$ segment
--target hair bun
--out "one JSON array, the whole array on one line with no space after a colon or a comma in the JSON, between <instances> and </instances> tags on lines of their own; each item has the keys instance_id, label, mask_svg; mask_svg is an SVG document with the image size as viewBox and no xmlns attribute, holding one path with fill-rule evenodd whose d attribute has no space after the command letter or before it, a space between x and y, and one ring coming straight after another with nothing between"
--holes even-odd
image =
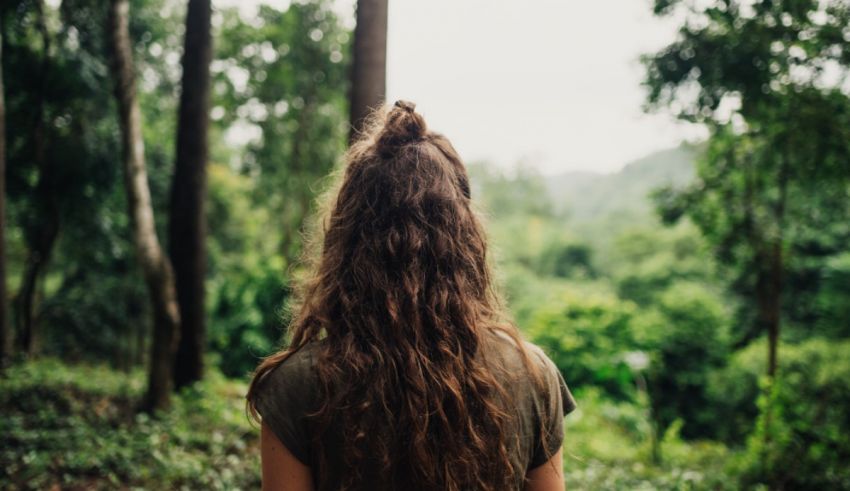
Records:
<instances>
[{"instance_id":1,"label":"hair bun","mask_svg":"<svg viewBox=\"0 0 850 491\"><path fill-rule=\"evenodd\" d=\"M402 100L398 100L394 103L394 107L397 107L405 110L409 112L414 112L415 110L415 103L408 101Z\"/></svg>"},{"instance_id":2,"label":"hair bun","mask_svg":"<svg viewBox=\"0 0 850 491\"><path fill-rule=\"evenodd\" d=\"M390 109L378 136L377 143L378 150L382 156L391 156L399 147L421 139L425 136L427 129L424 118L419 114L415 112L415 103L398 99Z\"/></svg>"}]
</instances>

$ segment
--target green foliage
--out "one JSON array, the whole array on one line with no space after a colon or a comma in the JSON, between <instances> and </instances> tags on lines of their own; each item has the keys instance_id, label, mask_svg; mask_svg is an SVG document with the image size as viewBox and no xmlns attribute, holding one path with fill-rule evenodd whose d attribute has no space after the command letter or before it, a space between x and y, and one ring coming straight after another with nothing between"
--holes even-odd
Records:
<instances>
[{"instance_id":1,"label":"green foliage","mask_svg":"<svg viewBox=\"0 0 850 491\"><path fill-rule=\"evenodd\" d=\"M262 357L269 355L281 345L284 322L282 310L288 291L286 286L281 280L280 260L275 268L273 264L260 264L254 269L240 274L231 281L219 285L215 292L213 316L214 320L209 333L211 349L219 356L219 367L225 375L233 377L243 377L252 372Z\"/></svg>"},{"instance_id":2,"label":"green foliage","mask_svg":"<svg viewBox=\"0 0 850 491\"><path fill-rule=\"evenodd\" d=\"M813 302L818 314L815 329L820 334L836 338L850 338L850 303L846 302L850 295L850 252L844 252L830 258L822 269L822 285L820 294L816 296Z\"/></svg>"},{"instance_id":3,"label":"green foliage","mask_svg":"<svg viewBox=\"0 0 850 491\"><path fill-rule=\"evenodd\" d=\"M46 4L43 11L44 33L39 30L41 18L33 1L21 0L4 5L4 72L6 87L7 119L8 135L8 171L9 227L18 231L22 243L13 243L11 288L21 290L21 275L36 261L48 260L47 269L38 276L36 321L42 328L38 341L43 352L77 358L109 360L122 367L140 360L144 345L148 300L137 267L129 230L120 171L117 121L107 63L107 44L104 38L105 9L103 2L88 0L66 0L57 8ZM169 111L168 99L159 96L173 91L173 81L161 58L150 55L155 44L167 53L180 39L173 35L173 19L160 17L163 1L134 2L131 29L137 37L136 54L138 67L146 76L139 89L145 116ZM153 201L160 212L166 204L173 128L168 119L153 117L145 129ZM58 233L55 242L48 240L52 223ZM49 51L44 51L43 35L48 39Z\"/></svg>"},{"instance_id":4,"label":"green foliage","mask_svg":"<svg viewBox=\"0 0 850 491\"><path fill-rule=\"evenodd\" d=\"M254 204L268 209L276 219L272 228L280 231L272 237L288 266L294 263L301 251L300 235L305 217L313 210L313 201L322 184L323 179L338 161L346 146L348 131L348 105L347 100L349 31L335 13L329 1L293 2L285 10L262 4L255 19L243 19L236 8L222 11L222 21L213 65L214 87L213 119L222 130L250 136L233 168L252 179Z\"/></svg>"},{"instance_id":5,"label":"green foliage","mask_svg":"<svg viewBox=\"0 0 850 491\"><path fill-rule=\"evenodd\" d=\"M627 362L627 355L637 347L631 325L635 312L635 306L629 302L622 302L609 294L585 295L567 293L551 304L540 307L525 328L531 340L542 347L553 360L567 380L576 387L593 385L601 388L613 397L626 398L633 394L634 376Z\"/></svg>"},{"instance_id":6,"label":"green foliage","mask_svg":"<svg viewBox=\"0 0 850 491\"><path fill-rule=\"evenodd\" d=\"M598 274L592 258L593 252L589 246L581 243L559 242L554 242L546 245L539 259L538 270L540 274L564 278L592 279Z\"/></svg>"},{"instance_id":7,"label":"green foliage","mask_svg":"<svg viewBox=\"0 0 850 491\"><path fill-rule=\"evenodd\" d=\"M753 429L758 415L757 399L759 395L759 381L764 372L764 364L767 354L767 346L762 342L755 342L746 348L730 354L722 366L712 371L709 375L706 389L709 407L712 409L715 419L713 430L715 438L733 446L742 446Z\"/></svg>"},{"instance_id":8,"label":"green foliage","mask_svg":"<svg viewBox=\"0 0 850 491\"><path fill-rule=\"evenodd\" d=\"M147 311L147 293L142 276L132 269L124 276L111 276L98 269L86 269L81 265L61 281L56 293L43 302L41 322L49 327L43 335L43 349L49 353L61 353L65 360L92 360L109 361L113 366L125 368L139 362L145 351L144 341L147 334L147 323L143 314ZM115 260L110 266L131 268L130 264L121 265Z\"/></svg>"},{"instance_id":9,"label":"green foliage","mask_svg":"<svg viewBox=\"0 0 850 491\"><path fill-rule=\"evenodd\" d=\"M723 364L728 352L728 343L726 335L728 320L722 301L717 294L706 290L701 284L680 282L672 285L660 296L655 313L645 327L644 342L651 354L651 361L647 376L647 383L653 416L659 437L678 420L681 424L681 435L688 439L716 437L719 422L707 395L707 383L712 371Z\"/></svg>"},{"instance_id":10,"label":"green foliage","mask_svg":"<svg viewBox=\"0 0 850 491\"><path fill-rule=\"evenodd\" d=\"M271 353L279 344L285 319L280 315L288 294L287 277L283 261L275 249L277 244L266 239L272 217L269 209L255 206L252 194L254 187L250 178L238 174L222 164L212 164L209 169L209 199L208 220L211 235L208 241L210 264L208 287L209 291L210 320L208 337L209 345L215 354L220 369L226 376L243 377L254 369L261 358Z\"/></svg>"},{"instance_id":11,"label":"green foliage","mask_svg":"<svg viewBox=\"0 0 850 491\"><path fill-rule=\"evenodd\" d=\"M0 487L11 490L62 489L113 489L117 488L176 489L218 489L255 488L259 487L257 433L249 424L244 411L245 384L225 380L214 372L201 384L175 397L173 408L152 418L134 411L145 384L142 373L123 374L104 367L68 365L49 359L10 368L0 380L0 470Z\"/></svg>"},{"instance_id":12,"label":"green foliage","mask_svg":"<svg viewBox=\"0 0 850 491\"><path fill-rule=\"evenodd\" d=\"M842 32L850 20L850 9L843 0L830 0L819 2L809 0L780 2L765 0L750 2L735 0L712 1L694 5L689 2L656 0L655 13L666 14L675 11L685 17L676 41L655 54L643 57L647 70L646 86L649 90L648 104L669 106L683 119L701 121L722 120L728 117L717 109L729 96L740 98L740 112L748 122L761 111L770 111L779 100L794 95L794 89L825 83L824 66L834 62L838 70L846 70L849 49Z\"/></svg>"},{"instance_id":13,"label":"green foliage","mask_svg":"<svg viewBox=\"0 0 850 491\"><path fill-rule=\"evenodd\" d=\"M814 291L807 291L802 286L794 290L802 300L795 306L792 327L796 339L804 339L813 331L821 335L837 339L850 337L850 303L846 302L850 294L850 253L842 252L835 255L812 259L796 268L795 275L789 278L789 282L815 284L819 287Z\"/></svg>"},{"instance_id":14,"label":"green foliage","mask_svg":"<svg viewBox=\"0 0 850 491\"><path fill-rule=\"evenodd\" d=\"M646 408L633 403L613 402L595 389L585 389L577 393L580 409L566 418L564 468L567 489L590 490L608 489L663 490L736 490L738 486L734 479L730 479L727 468L735 453L720 444L705 441L687 442L681 440L675 430L667 432L662 443L666 460L660 465L651 462L650 435L651 429Z\"/></svg>"},{"instance_id":15,"label":"green foliage","mask_svg":"<svg viewBox=\"0 0 850 491\"><path fill-rule=\"evenodd\" d=\"M710 255L703 240L689 223L683 223L676 227L668 230L647 228L632 229L616 237L608 263L609 273L613 278L619 296L632 301L639 305L648 306L658 301L658 297L676 281L701 282L710 288L717 282L715 268L712 261L705 258Z\"/></svg>"},{"instance_id":16,"label":"green foliage","mask_svg":"<svg viewBox=\"0 0 850 491\"><path fill-rule=\"evenodd\" d=\"M727 269L730 288L746 300L737 323L739 344L745 344L766 329L778 330L778 318L783 315L802 327L817 323L818 311L781 300L817 294L825 257L843 251L834 245L846 241L847 201L850 165L850 98L840 82L850 69L850 58L843 30L850 20L850 8L842 0L818 2L726 1L690 6L688 2L656 1L656 13L680 12L686 20L675 42L655 54L644 57L649 106L670 108L682 119L705 123L712 132L704 156L700 159L695 182L684 188L667 187L655 195L663 218L670 223L685 215L697 225ZM826 76L826 66L839 77Z\"/></svg>"},{"instance_id":17,"label":"green foliage","mask_svg":"<svg viewBox=\"0 0 850 491\"><path fill-rule=\"evenodd\" d=\"M783 346L782 370L773 383L763 380L761 394L758 400L760 414L756 428L749 440L746 453L741 460L742 485L747 487L759 484L789 489L812 490L826 489L843 490L850 489L850 472L846 464L850 458L850 445L846 437L850 428L846 410L850 405L850 364L846 355L850 350L850 343L813 339L798 346Z\"/></svg>"},{"instance_id":18,"label":"green foliage","mask_svg":"<svg viewBox=\"0 0 850 491\"><path fill-rule=\"evenodd\" d=\"M43 258L36 247L54 210L59 233L36 291L36 318L41 330L38 341L42 352L74 359L107 360L119 367L141 364L147 351L148 301L132 244L120 171L117 119L108 67L108 42L105 36L105 3L93 0L71 0L43 6L50 48L45 59L36 1L16 0L3 6L7 128L27 130L9 132L8 199L10 290L19 290L28 258ZM347 60L349 31L327 2L296 3L286 8L263 7L256 19L243 19L234 8L215 13L215 48L208 215L210 345L227 374L242 376L278 344L288 276L300 248L301 225L325 176L344 149L347 132ZM184 4L163 0L133 0L130 18L150 185L160 238L166 242L168 194L172 176ZM38 103L44 102L44 139L37 139ZM231 141L259 129L259 136L234 147ZM45 165L37 165L40 146L44 146Z\"/></svg>"}]
</instances>

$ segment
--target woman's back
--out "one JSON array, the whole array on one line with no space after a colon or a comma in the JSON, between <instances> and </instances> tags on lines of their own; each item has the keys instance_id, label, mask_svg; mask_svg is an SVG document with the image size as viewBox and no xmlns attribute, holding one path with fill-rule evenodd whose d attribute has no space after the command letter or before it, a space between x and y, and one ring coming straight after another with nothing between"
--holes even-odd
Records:
<instances>
[{"instance_id":1,"label":"woman's back","mask_svg":"<svg viewBox=\"0 0 850 491\"><path fill-rule=\"evenodd\" d=\"M527 371L520 351L512 339L494 330L486 338L482 351L488 357L488 364L511 397L500 399L499 403L504 410L515 415L505 432L515 438L508 438L508 455L515 470L515 489L522 489L526 472L543 464L561 447L563 436L563 417L575 408L575 402L560 373L548 357L537 347L529 343L524 343L532 362L542 376L542 385L537 384L532 374ZM335 490L340 488L347 470L341 449L345 447L341 437L348 432L364 431L397 433L402 439L409 429L397 426L394 421L388 420L382 427L372 428L343 427L337 419L322 437L321 447L341 450L329 453L326 465L319 465L322 456L317 454L313 439L318 437L316 423L310 415L317 412L321 403L321 385L316 367L320 355L321 341L313 341L294 353L269 374L258 389L256 405L265 422L285 446L302 462L311 468L314 482L322 489ZM407 483L406 489L430 489L412 481L408 476L398 476L396 485L387 481L384 475L363 475L361 481L366 489L398 489L398 484ZM401 461L414 457L405 454L403 447L395 457ZM424 407L420 418L426 419ZM432 489L446 489L438 484Z\"/></svg>"}]
</instances>

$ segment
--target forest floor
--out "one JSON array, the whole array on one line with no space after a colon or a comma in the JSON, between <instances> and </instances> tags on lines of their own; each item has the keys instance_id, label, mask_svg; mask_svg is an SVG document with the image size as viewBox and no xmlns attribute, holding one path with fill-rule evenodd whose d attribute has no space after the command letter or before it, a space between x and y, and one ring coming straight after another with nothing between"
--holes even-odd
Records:
<instances>
[{"instance_id":1,"label":"forest floor","mask_svg":"<svg viewBox=\"0 0 850 491\"><path fill-rule=\"evenodd\" d=\"M0 380L0 489L20 490L51 489L83 490L100 489L259 489L258 430L247 419L244 403L246 384L211 372L203 383L176 396L171 409L153 418L135 411L144 389L143 372L119 373L107 367L68 364L47 359L11 367ZM734 480L725 478L723 469L731 452L717 443L684 443L671 432L662 443L663 465L651 464L649 443L641 436L648 434L643 413L636 405L608 402L592 390L577 394L580 408L566 418L565 469L568 489L605 490L711 490L734 489Z\"/></svg>"},{"instance_id":2,"label":"forest floor","mask_svg":"<svg viewBox=\"0 0 850 491\"><path fill-rule=\"evenodd\" d=\"M41 360L9 368L0 381L0 474L0 489L24 490L157 489L207 489L211 490L260 489L259 468L258 430L250 424L245 411L244 398L246 383L229 380L213 372L204 382L174 398L173 407L155 418L136 412L136 405L143 395L144 375L140 370L124 374L105 367L64 364L55 360Z\"/></svg>"}]
</instances>

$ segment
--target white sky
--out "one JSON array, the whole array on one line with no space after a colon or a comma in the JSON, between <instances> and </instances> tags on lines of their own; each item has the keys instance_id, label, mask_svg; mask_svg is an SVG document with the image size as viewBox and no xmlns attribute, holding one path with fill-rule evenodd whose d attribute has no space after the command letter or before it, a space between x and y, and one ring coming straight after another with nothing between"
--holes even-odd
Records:
<instances>
[{"instance_id":1,"label":"white sky","mask_svg":"<svg viewBox=\"0 0 850 491\"><path fill-rule=\"evenodd\" d=\"M570 170L616 171L631 160L702 135L701 129L675 122L666 114L645 115L640 108L645 95L640 85L643 71L637 57L673 41L676 25L652 17L648 0L389 0L388 67L388 101L400 98L414 101L433 129L448 135L466 161L485 160L506 168L521 161L549 174ZM262 0L217 0L216 5L255 4ZM336 0L341 12L351 16L353 0ZM274 0L268 3L287 4L287 0Z\"/></svg>"}]
</instances>

